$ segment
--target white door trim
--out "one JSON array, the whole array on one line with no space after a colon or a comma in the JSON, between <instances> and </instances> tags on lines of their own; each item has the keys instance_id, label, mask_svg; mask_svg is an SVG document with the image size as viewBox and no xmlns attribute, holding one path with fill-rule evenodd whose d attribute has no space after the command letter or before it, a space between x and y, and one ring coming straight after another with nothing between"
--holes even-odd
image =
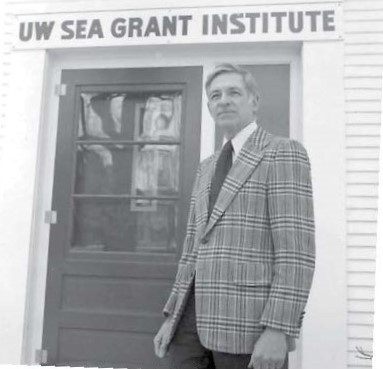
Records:
<instances>
[{"instance_id":1,"label":"white door trim","mask_svg":"<svg viewBox=\"0 0 383 369\"><path fill-rule=\"evenodd\" d=\"M183 45L167 47L131 47L121 48L50 51L47 55L47 70L44 93L46 103L42 113L42 121L39 146L39 165L37 169L38 177L36 184L33 230L35 230L31 243L33 257L30 261L29 268L29 275L34 275L29 281L29 286L27 294L26 327L24 334L23 357L21 361L25 364L34 364L34 354L36 349L40 349L42 342L46 277L48 261L49 233L49 226L43 222L43 211L50 208L52 200L54 168L59 102L59 97L54 93L56 85L60 83L61 71L65 69L125 68L144 67L181 66L201 65L204 69L204 78L214 63L227 61L242 64L290 64L290 131L293 138L302 139L302 116L301 45L297 43L285 44L255 44L215 45L195 45L187 46ZM206 97L203 93L201 131L201 159L210 155L214 150L214 125L207 110ZM290 357L290 369L301 369L300 358L300 349Z\"/></svg>"}]
</instances>

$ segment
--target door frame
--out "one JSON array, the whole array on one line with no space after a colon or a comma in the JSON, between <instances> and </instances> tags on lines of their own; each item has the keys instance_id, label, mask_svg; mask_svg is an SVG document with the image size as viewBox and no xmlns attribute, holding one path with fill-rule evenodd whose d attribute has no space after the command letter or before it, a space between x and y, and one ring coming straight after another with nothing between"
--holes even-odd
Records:
<instances>
[{"instance_id":1,"label":"door frame","mask_svg":"<svg viewBox=\"0 0 383 369\"><path fill-rule=\"evenodd\" d=\"M203 66L203 80L217 62L226 61L241 64L255 64L259 65L286 64L290 65L290 137L301 141L303 137L302 116L302 86L301 43L257 43L202 45L174 45L161 47L161 52L156 46L101 49L93 48L82 50L57 50L46 53L46 64L43 96L44 106L40 125L36 185L33 211L31 247L28 269L28 275L34 278L28 278L22 357L22 364L35 364L35 350L41 349L43 329L46 279L47 273L50 226L43 221L44 211L50 209L52 202L54 168L57 137L57 129L59 105L59 97L55 92L60 83L62 70L75 69L126 68L174 66ZM213 121L208 112L206 96L203 92L201 114L200 161L214 153L215 132ZM300 341L296 352L290 356L290 368L301 368ZM228 48L232 54L227 55Z\"/></svg>"},{"instance_id":2,"label":"door frame","mask_svg":"<svg viewBox=\"0 0 383 369\"><path fill-rule=\"evenodd\" d=\"M200 139L199 127L195 120L201 120L197 113L201 103L202 68L198 67L132 68L63 70L61 82L66 86L66 92L60 99L57 144L52 207L57 213L58 223L51 229L50 238L43 332L43 348L47 351L48 365L63 365L70 359L61 357L61 348L58 344L67 331L76 336L84 329L90 334L98 329L103 332L110 321L116 323L109 328L113 332L113 327L133 339L134 332L145 333L152 335L161 323L161 304L165 303L167 295L170 291L181 250L182 241L186 233L188 202L192 189L195 169L199 162L199 154L195 149ZM84 198L76 200L76 195L88 194L92 196L93 192L82 191L76 188L75 184L79 174L77 170L78 157L79 140L84 143L88 140L78 138L78 127L80 115L80 96L84 93L100 93L117 92L125 94L180 93L182 97L180 116L181 122L179 138L174 138L177 143L180 164L178 189L175 203L178 209L175 239L177 244L177 251L170 253L149 253L125 250L111 250L103 252L90 252L82 248L76 250L72 248L72 240L76 217L74 213L77 205L84 205ZM71 294L64 286L74 286L80 283L91 283L81 289L80 296L94 283L105 286L112 277L131 286L133 295L137 289L132 279L147 284L156 283L157 287L161 287L158 277L162 282L161 301L158 301L159 294L153 293L157 300L151 300L149 295L142 295L150 308L143 317L138 307L126 311L123 315L111 307L98 310L99 317L95 318L97 312L89 305L79 310L64 301ZM142 142L130 136L119 136L118 140ZM142 356L142 361L148 354L153 361L154 354L150 347L145 346L147 353ZM126 363L132 365L137 359L131 350L131 361ZM96 193L101 194L121 195L114 191ZM124 143L124 149L137 147ZM100 205L99 199L93 198L92 203ZM130 107L127 111L134 115L134 108ZM151 305L152 301L157 301L156 309ZM131 195L130 186L124 194ZM115 141L112 136L105 144ZM113 364L111 354L107 362ZM126 122L127 116L122 116L122 121ZM124 295L124 291L120 289L118 294ZM107 147L112 151L115 144ZM96 294L90 293L89 297L94 298ZM88 322L97 319L97 324ZM137 213L129 213L130 218ZM113 200L109 205L116 204ZM132 203L125 201L125 205Z\"/></svg>"}]
</instances>

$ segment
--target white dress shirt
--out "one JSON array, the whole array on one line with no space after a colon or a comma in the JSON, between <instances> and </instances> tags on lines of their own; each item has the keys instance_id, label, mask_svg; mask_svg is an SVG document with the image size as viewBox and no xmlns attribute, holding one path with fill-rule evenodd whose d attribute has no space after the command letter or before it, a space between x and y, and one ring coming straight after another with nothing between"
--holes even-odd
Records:
<instances>
[{"instance_id":1,"label":"white dress shirt","mask_svg":"<svg viewBox=\"0 0 383 369\"><path fill-rule=\"evenodd\" d=\"M233 151L233 164L236 159L238 155L244 144L253 132L257 129L257 125L255 121L246 126L233 137L231 141L232 141Z\"/></svg>"}]
</instances>

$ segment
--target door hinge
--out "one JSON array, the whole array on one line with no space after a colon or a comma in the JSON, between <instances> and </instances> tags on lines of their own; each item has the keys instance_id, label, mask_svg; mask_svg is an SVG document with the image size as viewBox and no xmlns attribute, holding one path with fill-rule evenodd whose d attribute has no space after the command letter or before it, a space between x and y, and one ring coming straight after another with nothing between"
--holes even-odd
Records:
<instances>
[{"instance_id":1,"label":"door hinge","mask_svg":"<svg viewBox=\"0 0 383 369\"><path fill-rule=\"evenodd\" d=\"M67 92L67 85L65 84L59 84L55 85L55 94L58 96L65 96Z\"/></svg>"},{"instance_id":2,"label":"door hinge","mask_svg":"<svg viewBox=\"0 0 383 369\"><path fill-rule=\"evenodd\" d=\"M48 360L48 354L47 350L41 349L37 349L35 352L35 362L39 364L47 364Z\"/></svg>"},{"instance_id":3,"label":"door hinge","mask_svg":"<svg viewBox=\"0 0 383 369\"><path fill-rule=\"evenodd\" d=\"M50 211L45 211L44 218L44 222L48 224L57 224L57 211L49 210Z\"/></svg>"}]
</instances>

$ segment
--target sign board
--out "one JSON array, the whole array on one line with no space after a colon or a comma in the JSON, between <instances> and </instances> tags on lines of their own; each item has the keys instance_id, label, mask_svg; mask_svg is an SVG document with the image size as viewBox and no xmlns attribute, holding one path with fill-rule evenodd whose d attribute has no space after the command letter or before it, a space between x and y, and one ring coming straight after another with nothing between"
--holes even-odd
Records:
<instances>
[{"instance_id":1,"label":"sign board","mask_svg":"<svg viewBox=\"0 0 383 369\"><path fill-rule=\"evenodd\" d=\"M179 44L245 42L325 40L339 40L342 36L342 3L332 3L270 5L227 7L155 9L102 12L67 13L36 15L21 15L17 17L17 27L15 49L64 48L102 46Z\"/></svg>"}]
</instances>

